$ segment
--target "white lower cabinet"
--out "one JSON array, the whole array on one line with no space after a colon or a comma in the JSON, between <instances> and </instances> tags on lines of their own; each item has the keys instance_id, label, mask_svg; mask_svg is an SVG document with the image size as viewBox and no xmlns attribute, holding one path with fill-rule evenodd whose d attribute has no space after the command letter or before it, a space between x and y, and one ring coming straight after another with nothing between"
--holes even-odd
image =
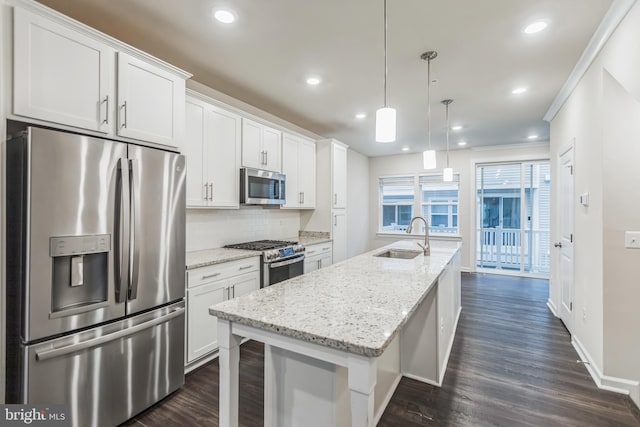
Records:
<instances>
[{"instance_id":1,"label":"white lower cabinet","mask_svg":"<svg viewBox=\"0 0 640 427\"><path fill-rule=\"evenodd\" d=\"M217 319L209 314L208 310L210 306L233 298L242 296L260 288L260 257L243 259L187 271L187 285L186 298L187 302L186 343L186 364L188 365L212 353L218 348L217 331Z\"/></svg>"},{"instance_id":2,"label":"white lower cabinet","mask_svg":"<svg viewBox=\"0 0 640 427\"><path fill-rule=\"evenodd\" d=\"M331 265L333 260L332 253L332 241L323 243L306 246L304 266L304 272L305 274Z\"/></svg>"}]
</instances>

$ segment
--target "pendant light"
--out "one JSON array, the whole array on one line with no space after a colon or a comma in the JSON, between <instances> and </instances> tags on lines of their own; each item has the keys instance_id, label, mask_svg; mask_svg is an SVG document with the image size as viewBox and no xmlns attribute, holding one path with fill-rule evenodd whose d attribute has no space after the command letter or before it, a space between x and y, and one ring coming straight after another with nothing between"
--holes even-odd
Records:
<instances>
[{"instance_id":1,"label":"pendant light","mask_svg":"<svg viewBox=\"0 0 640 427\"><path fill-rule=\"evenodd\" d=\"M396 138L396 110L392 108L388 107L387 100L387 0L384 0L384 58L385 62L384 79L384 106L376 111L376 141L385 143L390 142L394 142Z\"/></svg>"},{"instance_id":2,"label":"pendant light","mask_svg":"<svg viewBox=\"0 0 640 427\"><path fill-rule=\"evenodd\" d=\"M427 61L427 97L428 108L427 113L428 142L427 150L423 152L423 168L427 170L436 168L436 153L431 146L431 119L430 96L430 85L431 81L430 74L430 62L437 57L437 51L427 51L421 55L421 59Z\"/></svg>"},{"instance_id":3,"label":"pendant light","mask_svg":"<svg viewBox=\"0 0 640 427\"><path fill-rule=\"evenodd\" d=\"M446 111L446 167L443 171L443 182L449 182L453 181L453 170L450 166L449 161L449 105L454 101L451 99L445 99L440 102L445 105Z\"/></svg>"}]
</instances>

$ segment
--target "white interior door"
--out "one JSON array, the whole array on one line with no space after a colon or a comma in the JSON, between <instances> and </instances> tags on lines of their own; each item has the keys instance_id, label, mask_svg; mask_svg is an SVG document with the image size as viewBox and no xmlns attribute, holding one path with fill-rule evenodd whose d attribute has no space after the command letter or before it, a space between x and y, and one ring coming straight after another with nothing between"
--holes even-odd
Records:
<instances>
[{"instance_id":1,"label":"white interior door","mask_svg":"<svg viewBox=\"0 0 640 427\"><path fill-rule=\"evenodd\" d=\"M558 186L559 228L559 239L554 246L559 249L560 253L559 272L559 280L561 287L561 295L560 318L571 333L572 327L573 275L573 211L574 192L573 169L573 146L560 155L558 166L558 175L559 179Z\"/></svg>"}]
</instances>

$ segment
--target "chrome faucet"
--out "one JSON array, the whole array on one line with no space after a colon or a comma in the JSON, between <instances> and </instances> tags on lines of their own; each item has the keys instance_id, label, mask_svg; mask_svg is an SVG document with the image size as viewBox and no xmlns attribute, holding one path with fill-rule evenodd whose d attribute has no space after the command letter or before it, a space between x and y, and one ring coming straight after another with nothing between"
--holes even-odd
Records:
<instances>
[{"instance_id":1,"label":"chrome faucet","mask_svg":"<svg viewBox=\"0 0 640 427\"><path fill-rule=\"evenodd\" d=\"M413 222L417 219L418 219L422 220L425 224L425 241L424 245L417 243L423 250L424 255L426 256L430 255L429 234L429 227L428 223L424 218L420 216L417 216L412 218L406 230L406 233L409 234L412 232L412 228Z\"/></svg>"}]
</instances>

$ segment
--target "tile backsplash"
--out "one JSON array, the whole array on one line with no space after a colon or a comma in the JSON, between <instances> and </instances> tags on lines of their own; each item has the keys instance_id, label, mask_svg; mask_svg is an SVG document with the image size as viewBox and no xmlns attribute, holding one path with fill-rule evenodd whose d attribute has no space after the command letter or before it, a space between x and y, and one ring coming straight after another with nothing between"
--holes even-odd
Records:
<instances>
[{"instance_id":1,"label":"tile backsplash","mask_svg":"<svg viewBox=\"0 0 640 427\"><path fill-rule=\"evenodd\" d=\"M227 244L238 243L255 240L297 238L300 227L300 216L299 211L294 211L248 206L244 206L238 210L224 210L188 209L186 216L186 250L190 251L214 248L223 246Z\"/></svg>"}]
</instances>

